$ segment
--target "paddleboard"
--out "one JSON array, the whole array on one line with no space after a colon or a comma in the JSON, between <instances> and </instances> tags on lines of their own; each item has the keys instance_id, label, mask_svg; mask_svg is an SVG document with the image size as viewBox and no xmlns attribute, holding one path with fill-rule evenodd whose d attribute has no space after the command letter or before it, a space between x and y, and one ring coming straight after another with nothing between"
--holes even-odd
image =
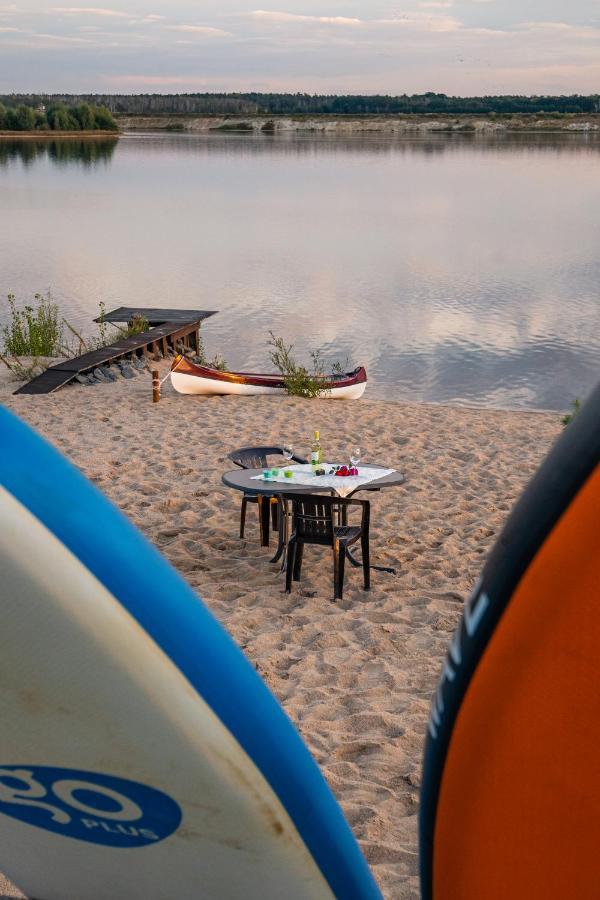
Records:
<instances>
[{"instance_id":1,"label":"paddleboard","mask_svg":"<svg viewBox=\"0 0 600 900\"><path fill-rule=\"evenodd\" d=\"M296 900L380 898L380 893L340 809L298 733L248 661L188 585L112 504L54 449L10 413L0 407L0 827L0 869L29 896L44 900L183 900L201 898Z\"/></svg>"},{"instance_id":2,"label":"paddleboard","mask_svg":"<svg viewBox=\"0 0 600 900\"><path fill-rule=\"evenodd\" d=\"M597 859L600 824L600 569L600 385L555 445L516 506L488 560L452 641L433 703L424 760L420 815L421 888L423 900L558 900L600 897L600 873Z\"/></svg>"}]
</instances>

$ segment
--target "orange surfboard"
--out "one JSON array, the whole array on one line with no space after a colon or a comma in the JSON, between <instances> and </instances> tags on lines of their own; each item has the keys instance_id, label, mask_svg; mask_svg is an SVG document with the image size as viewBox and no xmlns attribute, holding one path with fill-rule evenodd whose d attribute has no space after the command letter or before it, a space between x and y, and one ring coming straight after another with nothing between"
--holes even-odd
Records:
<instances>
[{"instance_id":1,"label":"orange surfboard","mask_svg":"<svg viewBox=\"0 0 600 900\"><path fill-rule=\"evenodd\" d=\"M488 560L452 642L432 706L425 751L420 819L421 888L423 900L555 900L600 898L600 522L600 385L572 423L566 428L516 506Z\"/></svg>"}]
</instances>

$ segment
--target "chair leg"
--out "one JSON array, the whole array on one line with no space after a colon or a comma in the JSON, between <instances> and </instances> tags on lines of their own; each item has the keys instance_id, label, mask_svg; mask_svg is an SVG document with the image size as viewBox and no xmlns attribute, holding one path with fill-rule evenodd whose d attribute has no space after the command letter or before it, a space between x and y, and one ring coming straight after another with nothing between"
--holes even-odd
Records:
<instances>
[{"instance_id":1,"label":"chair leg","mask_svg":"<svg viewBox=\"0 0 600 900\"><path fill-rule=\"evenodd\" d=\"M247 503L247 498L243 497L241 506L240 523L240 539L244 539L245 530L245 526Z\"/></svg>"},{"instance_id":2,"label":"chair leg","mask_svg":"<svg viewBox=\"0 0 600 900\"><path fill-rule=\"evenodd\" d=\"M296 540L293 536L288 543L287 554L286 577L286 593L291 593L293 573L295 564L295 560L297 549L297 544Z\"/></svg>"},{"instance_id":3,"label":"chair leg","mask_svg":"<svg viewBox=\"0 0 600 900\"><path fill-rule=\"evenodd\" d=\"M279 529L279 502L271 502L271 518L272 530L276 533Z\"/></svg>"},{"instance_id":4,"label":"chair leg","mask_svg":"<svg viewBox=\"0 0 600 900\"><path fill-rule=\"evenodd\" d=\"M370 551L368 534L362 534L361 539L362 560L363 566L364 590L370 590Z\"/></svg>"},{"instance_id":5,"label":"chair leg","mask_svg":"<svg viewBox=\"0 0 600 900\"><path fill-rule=\"evenodd\" d=\"M333 550L334 554L334 599L342 600L343 598L344 570L345 564L345 546L340 545L339 541L335 541Z\"/></svg>"},{"instance_id":6,"label":"chair leg","mask_svg":"<svg viewBox=\"0 0 600 900\"><path fill-rule=\"evenodd\" d=\"M302 541L296 541L295 544L295 558L293 572L293 581L300 581L303 556L304 544Z\"/></svg>"},{"instance_id":7,"label":"chair leg","mask_svg":"<svg viewBox=\"0 0 600 900\"><path fill-rule=\"evenodd\" d=\"M269 546L270 507L270 497L258 495L258 502L259 519L261 546L265 547Z\"/></svg>"}]
</instances>

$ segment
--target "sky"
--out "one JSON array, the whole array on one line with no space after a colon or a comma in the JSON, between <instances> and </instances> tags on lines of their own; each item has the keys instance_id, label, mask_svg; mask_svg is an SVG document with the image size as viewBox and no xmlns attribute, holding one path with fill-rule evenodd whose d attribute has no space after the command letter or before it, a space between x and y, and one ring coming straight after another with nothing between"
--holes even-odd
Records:
<instances>
[{"instance_id":1,"label":"sky","mask_svg":"<svg viewBox=\"0 0 600 900\"><path fill-rule=\"evenodd\" d=\"M396 94L436 91L454 95L600 93L600 0L318 0L114 0L94 0L111 5L68 5L68 0L0 2L0 93L20 92L121 93L224 91Z\"/></svg>"}]
</instances>

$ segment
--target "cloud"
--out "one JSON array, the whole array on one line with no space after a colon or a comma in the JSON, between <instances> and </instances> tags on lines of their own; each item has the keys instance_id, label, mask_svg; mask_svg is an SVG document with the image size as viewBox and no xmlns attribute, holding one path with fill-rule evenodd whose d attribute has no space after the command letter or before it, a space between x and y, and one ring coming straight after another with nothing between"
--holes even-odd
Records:
<instances>
[{"instance_id":1,"label":"cloud","mask_svg":"<svg viewBox=\"0 0 600 900\"><path fill-rule=\"evenodd\" d=\"M372 20L372 25L410 28L417 30L426 32L430 31L437 32L451 32L461 30L464 26L456 17L426 12L411 12L392 19L386 19Z\"/></svg>"},{"instance_id":2,"label":"cloud","mask_svg":"<svg viewBox=\"0 0 600 900\"><path fill-rule=\"evenodd\" d=\"M365 24L365 20L352 17L303 15L277 11L254 10L247 15L255 18L282 24L289 23L308 23L349 26L360 26Z\"/></svg>"},{"instance_id":3,"label":"cloud","mask_svg":"<svg viewBox=\"0 0 600 900\"><path fill-rule=\"evenodd\" d=\"M97 42L84 38L53 34L43 33L29 32L19 29L12 29L13 32L18 32L19 36L16 39L9 36L7 40L3 42L3 45L17 48L30 49L37 51L44 49L49 50L55 50L60 49L66 44L70 46L76 45L79 46L83 45L88 46L95 44ZM0 32L9 30L0 28Z\"/></svg>"},{"instance_id":4,"label":"cloud","mask_svg":"<svg viewBox=\"0 0 600 900\"><path fill-rule=\"evenodd\" d=\"M44 33L30 33L30 37L47 41L61 42L83 44L89 44L93 42L86 38Z\"/></svg>"},{"instance_id":5,"label":"cloud","mask_svg":"<svg viewBox=\"0 0 600 900\"><path fill-rule=\"evenodd\" d=\"M124 75L105 76L104 82L109 85L116 85L119 90L125 87L172 87L190 85L195 79L187 76L183 77L179 76L133 75ZM199 82L200 87L205 86L205 82L203 81Z\"/></svg>"},{"instance_id":6,"label":"cloud","mask_svg":"<svg viewBox=\"0 0 600 900\"><path fill-rule=\"evenodd\" d=\"M169 25L165 26L167 30L196 34L208 37L231 37L232 33L222 29L210 26L189 24L180 24L178 25Z\"/></svg>"},{"instance_id":7,"label":"cloud","mask_svg":"<svg viewBox=\"0 0 600 900\"><path fill-rule=\"evenodd\" d=\"M381 29L413 27L425 31L456 31L462 27L462 23L454 17L428 12L414 11L388 18L363 19L354 17L303 15L277 11L255 10L246 15L251 17L256 21L262 21L279 25L289 24L294 26L309 25L329 25L346 27L367 32L374 32ZM448 9L452 4L452 0L426 0L420 5L437 9Z\"/></svg>"},{"instance_id":8,"label":"cloud","mask_svg":"<svg viewBox=\"0 0 600 900\"><path fill-rule=\"evenodd\" d=\"M600 39L600 28L592 25L575 25L563 22L532 21L519 23L514 30L517 31L525 31L553 37L572 37L576 39L589 39L596 40Z\"/></svg>"},{"instance_id":9,"label":"cloud","mask_svg":"<svg viewBox=\"0 0 600 900\"><path fill-rule=\"evenodd\" d=\"M86 15L132 19L136 18L133 14L106 8L90 7L54 7L47 10L51 13L63 15L76 15L74 16Z\"/></svg>"}]
</instances>

